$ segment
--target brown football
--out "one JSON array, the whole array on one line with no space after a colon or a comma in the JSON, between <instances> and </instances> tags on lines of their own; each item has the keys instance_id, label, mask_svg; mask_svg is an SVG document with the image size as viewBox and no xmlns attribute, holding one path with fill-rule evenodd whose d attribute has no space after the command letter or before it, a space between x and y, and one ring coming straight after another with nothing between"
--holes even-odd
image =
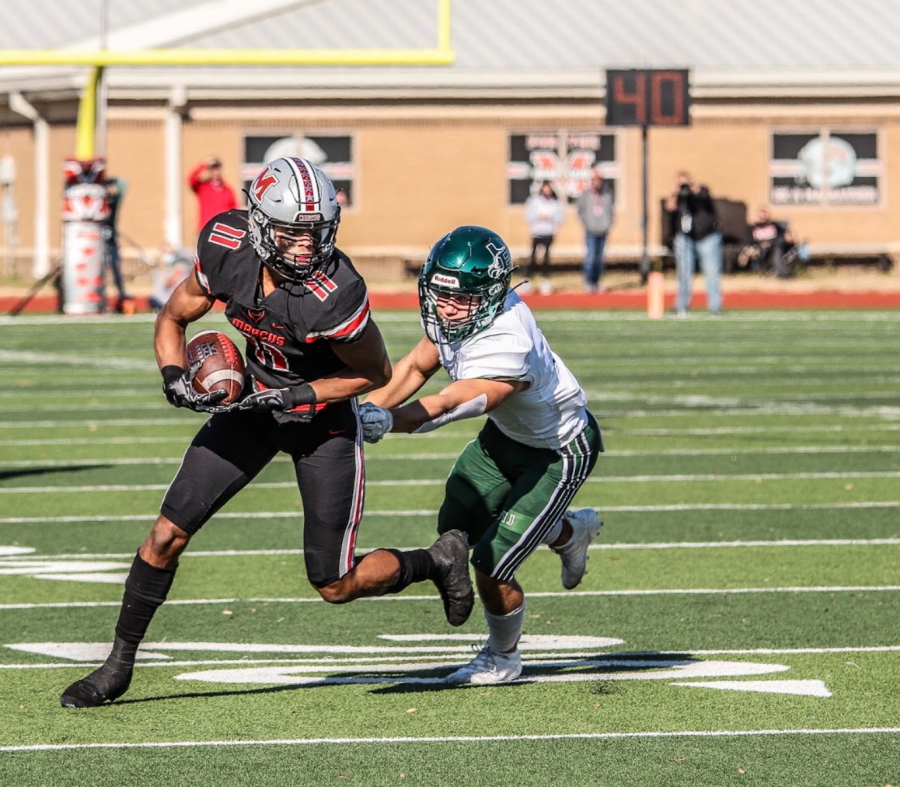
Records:
<instances>
[{"instance_id":1,"label":"brown football","mask_svg":"<svg viewBox=\"0 0 900 787\"><path fill-rule=\"evenodd\" d=\"M203 361L193 381L193 387L199 393L205 393L224 390L228 393L224 399L216 403L220 405L231 404L239 398L243 389L245 378L245 368L244 361L236 345L226 334L212 330L208 330L199 333L192 338L186 348L186 361L189 368L198 361Z\"/></svg>"}]
</instances>

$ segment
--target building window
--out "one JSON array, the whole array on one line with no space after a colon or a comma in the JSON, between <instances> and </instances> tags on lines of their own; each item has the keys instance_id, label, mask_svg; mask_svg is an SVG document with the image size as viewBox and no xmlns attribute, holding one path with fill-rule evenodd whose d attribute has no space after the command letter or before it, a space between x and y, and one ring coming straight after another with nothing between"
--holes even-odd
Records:
<instances>
[{"instance_id":1,"label":"building window","mask_svg":"<svg viewBox=\"0 0 900 787\"><path fill-rule=\"evenodd\" d=\"M616 161L616 138L614 134L559 131L510 134L507 168L509 203L515 205L523 204L531 194L537 191L544 180L551 181L558 196L566 195L571 202L589 185L591 170L595 165L600 167L613 193L619 173L619 167Z\"/></svg>"},{"instance_id":2,"label":"building window","mask_svg":"<svg viewBox=\"0 0 900 787\"><path fill-rule=\"evenodd\" d=\"M266 162L284 156L306 158L323 170L333 182L342 205L351 207L354 203L355 166L353 158L353 141L350 135L293 135L289 136L244 136L244 163L242 167L242 179L246 190Z\"/></svg>"},{"instance_id":3,"label":"building window","mask_svg":"<svg viewBox=\"0 0 900 787\"><path fill-rule=\"evenodd\" d=\"M878 132L848 132L825 129L805 132L772 132L769 167L770 203L778 205L874 205L879 204L883 166L879 153Z\"/></svg>"}]
</instances>

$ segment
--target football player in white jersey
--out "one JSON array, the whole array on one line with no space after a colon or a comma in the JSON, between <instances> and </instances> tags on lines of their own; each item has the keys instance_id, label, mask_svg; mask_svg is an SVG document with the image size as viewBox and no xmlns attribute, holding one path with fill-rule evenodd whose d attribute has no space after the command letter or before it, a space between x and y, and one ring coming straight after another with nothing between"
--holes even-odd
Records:
<instances>
[{"instance_id":1,"label":"football player in white jersey","mask_svg":"<svg viewBox=\"0 0 900 787\"><path fill-rule=\"evenodd\" d=\"M587 549L602 524L594 509L566 510L591 471L603 446L599 427L586 406L586 395L563 361L553 353L525 303L509 288L513 262L507 245L497 233L480 226L465 226L453 230L436 242L419 277L419 300L426 336L395 366L392 381L370 395L360 412L366 442L375 443L387 432L423 433L455 420L489 414L481 433L463 450L448 478L437 529L463 529L473 550L471 559L490 634L486 645L472 661L445 678L453 684L505 683L518 677L523 669L518 647L524 616L524 592L514 576L525 559L544 542L562 557L562 583L568 590L580 584L586 569ZM441 366L453 381L440 392L407 402Z\"/></svg>"}]
</instances>

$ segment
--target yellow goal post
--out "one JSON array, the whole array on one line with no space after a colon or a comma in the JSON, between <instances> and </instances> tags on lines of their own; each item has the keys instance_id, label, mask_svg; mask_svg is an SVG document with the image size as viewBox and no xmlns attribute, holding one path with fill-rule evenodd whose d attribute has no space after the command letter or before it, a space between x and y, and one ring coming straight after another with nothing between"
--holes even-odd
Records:
<instances>
[{"instance_id":1,"label":"yellow goal post","mask_svg":"<svg viewBox=\"0 0 900 787\"><path fill-rule=\"evenodd\" d=\"M310 49L303 50L283 49L262 50L256 49L152 49L136 51L101 50L91 51L45 50L0 50L0 66L91 66L92 70L81 98L78 114L76 156L87 159L94 155L96 132L97 96L103 68L107 66L274 66L445 66L454 63L455 53L451 45L451 0L438 0L438 39L436 47L419 49Z\"/></svg>"}]
</instances>

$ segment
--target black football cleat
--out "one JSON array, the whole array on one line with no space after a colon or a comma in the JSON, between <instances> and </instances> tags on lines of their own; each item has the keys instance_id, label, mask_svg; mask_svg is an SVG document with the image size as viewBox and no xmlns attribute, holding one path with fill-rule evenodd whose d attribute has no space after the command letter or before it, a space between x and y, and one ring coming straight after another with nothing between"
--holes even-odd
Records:
<instances>
[{"instance_id":1,"label":"black football cleat","mask_svg":"<svg viewBox=\"0 0 900 787\"><path fill-rule=\"evenodd\" d=\"M82 708L97 707L115 700L124 694L130 686L132 674L130 670L114 671L104 665L90 674L85 678L75 682L65 689L60 698L61 706L69 708Z\"/></svg>"},{"instance_id":2,"label":"black football cleat","mask_svg":"<svg viewBox=\"0 0 900 787\"><path fill-rule=\"evenodd\" d=\"M457 529L444 532L428 550L435 562L439 575L434 580L442 599L447 620L453 626L460 626L466 622L472 611L474 604L474 591L468 570L468 541L465 533Z\"/></svg>"}]
</instances>

